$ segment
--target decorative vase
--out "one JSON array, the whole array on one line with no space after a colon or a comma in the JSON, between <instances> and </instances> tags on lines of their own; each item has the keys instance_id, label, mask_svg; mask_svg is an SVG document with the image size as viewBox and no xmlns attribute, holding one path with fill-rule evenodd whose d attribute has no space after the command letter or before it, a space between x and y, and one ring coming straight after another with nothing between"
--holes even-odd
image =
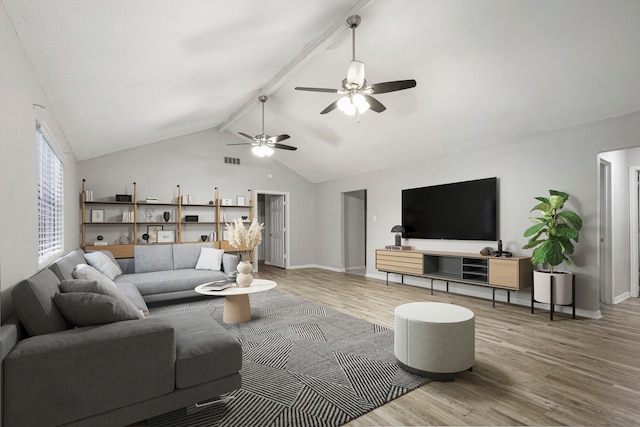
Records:
<instances>
[{"instance_id":1,"label":"decorative vase","mask_svg":"<svg viewBox=\"0 0 640 427\"><path fill-rule=\"evenodd\" d=\"M237 269L238 273L236 278L236 282L239 287L246 287L250 286L253 280L253 276L249 273L252 271L252 264L247 261L242 261L238 263Z\"/></svg>"},{"instance_id":2,"label":"decorative vase","mask_svg":"<svg viewBox=\"0 0 640 427\"><path fill-rule=\"evenodd\" d=\"M170 220L170 212L166 211L163 213L163 217L166 223L167 222Z\"/></svg>"}]
</instances>

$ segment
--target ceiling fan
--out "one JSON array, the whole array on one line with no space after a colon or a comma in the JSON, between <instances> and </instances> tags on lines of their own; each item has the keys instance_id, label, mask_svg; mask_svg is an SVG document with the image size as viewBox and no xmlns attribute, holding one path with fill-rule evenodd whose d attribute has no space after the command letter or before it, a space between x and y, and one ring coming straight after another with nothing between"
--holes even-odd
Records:
<instances>
[{"instance_id":1,"label":"ceiling fan","mask_svg":"<svg viewBox=\"0 0 640 427\"><path fill-rule=\"evenodd\" d=\"M348 18L346 22L347 26L352 29L352 58L347 71L347 77L343 80L341 89L316 88L312 87L295 87L296 90L319 92L334 93L344 95L343 97L335 101L325 108L320 114L325 114L330 112L337 108L349 115L360 114L369 109L379 113L387 108L371 95L374 94L379 94L412 88L416 86L416 80L403 80L379 83L368 85L364 73L364 63L355 59L355 30L359 25L362 18L358 15L353 15Z\"/></svg>"},{"instance_id":2,"label":"ceiling fan","mask_svg":"<svg viewBox=\"0 0 640 427\"><path fill-rule=\"evenodd\" d=\"M262 130L260 134L253 137L243 132L237 132L241 135L253 141L252 142L236 143L226 145L253 145L252 152L259 157L270 156L274 153L274 148L293 151L297 150L297 147L279 143L291 137L287 134L272 136L265 134L264 127L264 107L265 103L268 99L268 97L264 95L257 97L262 104Z\"/></svg>"}]
</instances>

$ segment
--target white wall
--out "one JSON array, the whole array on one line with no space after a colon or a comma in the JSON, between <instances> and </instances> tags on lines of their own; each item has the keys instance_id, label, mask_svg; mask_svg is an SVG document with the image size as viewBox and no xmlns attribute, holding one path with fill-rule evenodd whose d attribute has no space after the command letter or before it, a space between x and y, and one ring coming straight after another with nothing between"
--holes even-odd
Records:
<instances>
[{"instance_id":1,"label":"white wall","mask_svg":"<svg viewBox=\"0 0 640 427\"><path fill-rule=\"evenodd\" d=\"M138 200L151 196L158 197L160 202L175 202L176 186L180 184L183 194L191 194L193 203L205 203L215 199L215 187L219 188L220 198L231 198L235 201L236 195L246 195L248 201L248 189L288 192L289 196L291 237L290 266L314 264L315 255L313 251L315 211L314 206L314 188L313 184L280 164L277 160L278 156L291 154L277 151L271 158L259 158L251 154L249 145L228 147L228 143L237 143L240 139L227 132L221 133L215 130L207 130L79 162L78 167L79 177L87 179L87 187L94 191L94 199L113 196L117 193L132 193L132 183L136 181ZM224 156L241 158L240 165L224 164Z\"/></svg>"},{"instance_id":2,"label":"white wall","mask_svg":"<svg viewBox=\"0 0 640 427\"><path fill-rule=\"evenodd\" d=\"M568 192L571 197L568 207L578 212L584 220L584 226L574 259L575 266L566 269L577 272L577 305L585 315L598 316L599 296L597 245L597 156L599 152L613 149L640 145L640 114L633 114L487 147L425 160L413 161L401 166L317 184L316 195L319 219L316 223L317 249L317 264L335 267L340 266L340 227L335 226L340 219L340 194L355 188L366 188L368 197L368 225L367 270L369 276L382 277L375 269L375 249L390 243L393 237L389 230L401 220L401 189L496 176L499 180L500 237L503 241L504 249L512 251L517 255L531 255L520 248L527 240L521 235L530 224L529 211L536 203L533 197L548 195L549 188ZM403 241L419 249L478 252L486 245L496 246L496 242L441 241L412 239ZM490 297L490 291L475 287L464 291ZM529 293L521 292L515 299L526 305ZM410 278L408 282L426 286L427 280ZM628 265L614 267L629 270Z\"/></svg>"},{"instance_id":3,"label":"white wall","mask_svg":"<svg viewBox=\"0 0 640 427\"><path fill-rule=\"evenodd\" d=\"M38 255L37 190L36 186L37 172L35 129L36 120L45 124L63 153L65 189L65 252L72 250L78 242L78 198L76 168L76 160L56 119L54 111L50 108L34 108L33 104L47 105L48 101L33 72L12 27L3 5L0 2L0 50L1 54L0 79L0 198L0 285L2 319L12 313L10 291L18 282L38 271Z\"/></svg>"}]
</instances>

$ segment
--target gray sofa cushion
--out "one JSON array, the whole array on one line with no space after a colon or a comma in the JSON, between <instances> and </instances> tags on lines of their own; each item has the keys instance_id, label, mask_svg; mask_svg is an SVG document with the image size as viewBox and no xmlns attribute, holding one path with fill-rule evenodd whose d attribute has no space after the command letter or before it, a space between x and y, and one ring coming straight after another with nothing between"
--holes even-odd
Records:
<instances>
[{"instance_id":1,"label":"gray sofa cushion","mask_svg":"<svg viewBox=\"0 0 640 427\"><path fill-rule=\"evenodd\" d=\"M176 387L185 388L204 383L233 374L242 368L242 350L239 341L206 313L200 312L190 312L160 316L171 323L176 331Z\"/></svg>"},{"instance_id":2,"label":"gray sofa cushion","mask_svg":"<svg viewBox=\"0 0 640 427\"><path fill-rule=\"evenodd\" d=\"M200 253L202 247L210 248L214 247L213 243L201 243L199 244L176 244L172 245L174 269L194 269L197 263Z\"/></svg>"},{"instance_id":3,"label":"gray sofa cushion","mask_svg":"<svg viewBox=\"0 0 640 427\"><path fill-rule=\"evenodd\" d=\"M173 264L172 245L134 245L135 273L142 273L169 270L173 270Z\"/></svg>"},{"instance_id":4,"label":"gray sofa cushion","mask_svg":"<svg viewBox=\"0 0 640 427\"><path fill-rule=\"evenodd\" d=\"M208 282L224 279L226 275L222 272L207 270L184 269L180 270L172 270L120 275L114 280L118 286L121 282L126 282L134 284L139 290L142 296L153 294L159 294L179 291L192 290L199 285Z\"/></svg>"},{"instance_id":5,"label":"gray sofa cushion","mask_svg":"<svg viewBox=\"0 0 640 427\"><path fill-rule=\"evenodd\" d=\"M59 293L59 279L51 270L45 269L16 285L11 293L15 311L28 334L32 336L52 333L69 329L69 325L59 310L54 302L54 295Z\"/></svg>"},{"instance_id":6,"label":"gray sofa cushion","mask_svg":"<svg viewBox=\"0 0 640 427\"><path fill-rule=\"evenodd\" d=\"M237 270L237 266L239 262L239 258L238 255L229 253L225 253L223 254L222 263L223 271L229 273L238 271Z\"/></svg>"},{"instance_id":7,"label":"gray sofa cushion","mask_svg":"<svg viewBox=\"0 0 640 427\"><path fill-rule=\"evenodd\" d=\"M54 272L57 277L61 280L69 280L74 278L72 274L74 269L78 264L82 264L86 263L84 256L85 252L81 249L77 249L62 257L49 266L49 269Z\"/></svg>"},{"instance_id":8,"label":"gray sofa cushion","mask_svg":"<svg viewBox=\"0 0 640 427\"><path fill-rule=\"evenodd\" d=\"M140 311L135 308L123 295L123 299L117 299L112 296L89 292L72 292L70 293L58 293L54 296L54 300L59 309L68 321L78 327L98 325L111 323L128 320L136 320L144 317Z\"/></svg>"}]
</instances>

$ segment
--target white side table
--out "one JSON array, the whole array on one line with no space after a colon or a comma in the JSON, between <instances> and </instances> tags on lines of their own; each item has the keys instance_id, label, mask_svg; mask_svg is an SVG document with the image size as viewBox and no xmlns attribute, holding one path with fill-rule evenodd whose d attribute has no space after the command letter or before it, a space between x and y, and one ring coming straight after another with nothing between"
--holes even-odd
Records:
<instances>
[{"instance_id":1,"label":"white side table","mask_svg":"<svg viewBox=\"0 0 640 427\"><path fill-rule=\"evenodd\" d=\"M207 284L200 285L195 288L196 293L213 296L225 296L223 312L223 321L226 323L241 323L251 320L251 311L250 302L248 294L265 291L277 287L277 282L263 279L254 279L249 287L239 287L235 285L220 291L204 289Z\"/></svg>"},{"instance_id":2,"label":"white side table","mask_svg":"<svg viewBox=\"0 0 640 427\"><path fill-rule=\"evenodd\" d=\"M415 302L401 305L396 308L394 312L395 323L394 342L394 353L399 363L408 371L438 381L454 381L455 373L471 369L475 362L475 316L471 310L457 305L434 302Z\"/></svg>"}]
</instances>

